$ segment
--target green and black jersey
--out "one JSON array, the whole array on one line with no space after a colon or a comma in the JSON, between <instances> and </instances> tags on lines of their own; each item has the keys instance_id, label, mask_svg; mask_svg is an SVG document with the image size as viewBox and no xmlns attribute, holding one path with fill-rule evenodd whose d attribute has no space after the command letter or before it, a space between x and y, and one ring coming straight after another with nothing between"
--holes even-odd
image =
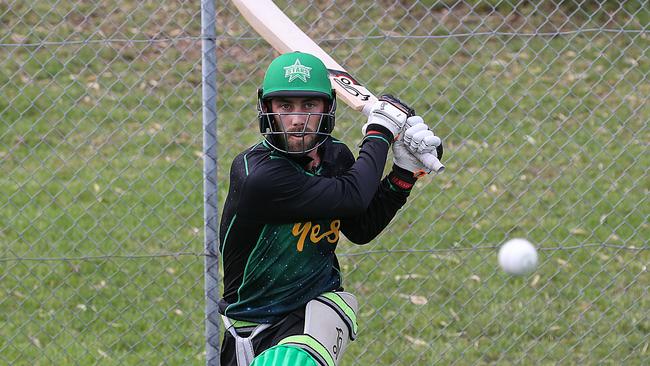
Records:
<instances>
[{"instance_id":1,"label":"green and black jersey","mask_svg":"<svg viewBox=\"0 0 650 366\"><path fill-rule=\"evenodd\" d=\"M322 163L314 172L303 169L308 161L278 153L263 142L248 149L235 158L231 167L229 192L225 204L220 227L220 249L224 272L224 294L219 310L229 318L260 323L274 323L325 291L341 290L341 277L335 251L341 232L353 243L367 243L380 233L406 201L412 183L397 178L396 167L385 179L381 180L389 146L384 137L365 137L356 162L349 148L338 140L330 138L318 148Z\"/></svg>"}]
</instances>

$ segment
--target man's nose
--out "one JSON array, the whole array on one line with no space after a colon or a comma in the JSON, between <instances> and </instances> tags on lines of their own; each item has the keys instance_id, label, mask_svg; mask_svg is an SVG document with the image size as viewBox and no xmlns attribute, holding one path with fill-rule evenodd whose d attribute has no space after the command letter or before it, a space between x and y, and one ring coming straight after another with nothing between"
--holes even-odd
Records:
<instances>
[{"instance_id":1,"label":"man's nose","mask_svg":"<svg viewBox=\"0 0 650 366\"><path fill-rule=\"evenodd\" d=\"M304 125L308 116L304 114L292 114L288 116L290 124L295 126L298 125ZM294 111L300 113L301 111L299 110Z\"/></svg>"}]
</instances>

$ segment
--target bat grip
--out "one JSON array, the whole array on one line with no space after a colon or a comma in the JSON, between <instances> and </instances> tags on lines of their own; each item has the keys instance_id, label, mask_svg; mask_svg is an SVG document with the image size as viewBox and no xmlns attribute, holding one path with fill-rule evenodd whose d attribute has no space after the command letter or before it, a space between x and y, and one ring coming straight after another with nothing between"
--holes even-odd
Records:
<instances>
[{"instance_id":1,"label":"bat grip","mask_svg":"<svg viewBox=\"0 0 650 366\"><path fill-rule=\"evenodd\" d=\"M421 154L417 154L417 158L421 161L426 168L432 171L437 173L441 173L444 171L445 167L434 154L430 153L425 153Z\"/></svg>"},{"instance_id":2,"label":"bat grip","mask_svg":"<svg viewBox=\"0 0 650 366\"><path fill-rule=\"evenodd\" d=\"M361 111L364 116L369 117L372 110L372 108L374 105L374 103L368 103L364 105Z\"/></svg>"}]
</instances>

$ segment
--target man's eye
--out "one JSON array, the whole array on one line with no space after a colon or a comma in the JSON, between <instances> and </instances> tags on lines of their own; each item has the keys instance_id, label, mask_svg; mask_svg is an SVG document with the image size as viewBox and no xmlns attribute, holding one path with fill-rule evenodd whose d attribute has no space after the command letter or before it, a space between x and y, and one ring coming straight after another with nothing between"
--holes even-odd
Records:
<instances>
[{"instance_id":1,"label":"man's eye","mask_svg":"<svg viewBox=\"0 0 650 366\"><path fill-rule=\"evenodd\" d=\"M316 107L315 103L306 103L305 106L306 109L312 109Z\"/></svg>"}]
</instances>

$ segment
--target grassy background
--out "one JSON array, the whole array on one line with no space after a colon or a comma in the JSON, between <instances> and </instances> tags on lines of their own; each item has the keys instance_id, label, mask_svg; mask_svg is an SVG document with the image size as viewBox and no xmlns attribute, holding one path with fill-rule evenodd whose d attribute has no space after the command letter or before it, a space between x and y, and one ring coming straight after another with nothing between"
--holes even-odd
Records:
<instances>
[{"instance_id":1,"label":"grassy background","mask_svg":"<svg viewBox=\"0 0 650 366\"><path fill-rule=\"evenodd\" d=\"M414 106L445 140L447 172L418 183L407 206L380 237L367 247L356 247L343 239L339 249L346 287L361 297L361 336L346 355L346 364L410 365L447 364L646 364L648 359L648 221L647 194L650 46L647 9L628 1L624 9L552 4L511 6L501 2L471 2L476 8L452 2L362 2L313 5L278 3L305 29L373 91L394 93ZM107 1L100 3L0 3L0 47L7 56L0 60L0 311L0 364L203 364L203 242L199 6L172 2ZM220 5L218 27L219 203L225 198L229 162L238 152L257 141L254 100L265 66L276 55L246 27L232 7ZM526 236L540 247L540 269L526 278L506 277L496 266L496 248L505 238ZM337 117L337 135L353 147L360 141L360 116L341 105ZM646 30L642 32L596 32L600 28Z\"/></svg>"}]
</instances>

